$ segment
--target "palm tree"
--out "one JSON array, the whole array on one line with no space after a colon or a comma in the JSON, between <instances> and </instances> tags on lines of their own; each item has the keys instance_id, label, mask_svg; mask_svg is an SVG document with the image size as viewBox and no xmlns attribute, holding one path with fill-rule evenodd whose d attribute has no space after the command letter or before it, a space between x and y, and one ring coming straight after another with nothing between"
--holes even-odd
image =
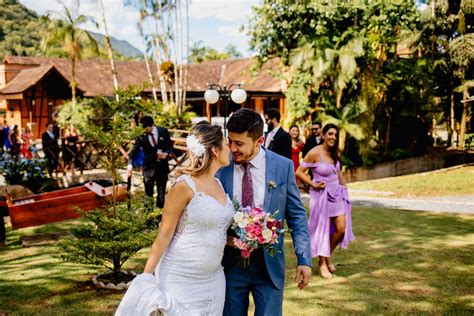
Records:
<instances>
[{"instance_id":1,"label":"palm tree","mask_svg":"<svg viewBox=\"0 0 474 316\"><path fill-rule=\"evenodd\" d=\"M76 89L77 85L76 76L76 67L78 60L80 60L84 48L89 47L95 52L98 52L98 47L96 42L87 31L77 28L81 25L89 21L96 24L93 18L83 15L77 15L72 13L65 4L64 2L60 2L63 7L63 12L58 14L61 19L53 19L49 25L49 32L42 42L41 47L43 51L53 50L59 46L66 54L70 60L71 64L71 82L70 82L72 97L72 108L74 109L77 103L76 96Z\"/></svg>"},{"instance_id":2,"label":"palm tree","mask_svg":"<svg viewBox=\"0 0 474 316\"><path fill-rule=\"evenodd\" d=\"M102 0L98 0L100 7L101 14L104 27L105 31L105 41L108 51L109 58L111 65L111 69L114 86L115 95L116 101L119 101L119 96L118 92L119 86L117 75L117 71L114 59L113 52L107 25L104 6Z\"/></svg>"},{"instance_id":3,"label":"palm tree","mask_svg":"<svg viewBox=\"0 0 474 316\"><path fill-rule=\"evenodd\" d=\"M335 108L332 115L326 112L321 115L321 119L326 123L331 123L336 125L339 129L339 149L341 152L344 150L347 137L347 133L348 134L358 140L364 140L365 134L361 125L355 122L359 117L363 113L367 110L366 104L361 101L357 102L359 103L354 103L346 105L341 109Z\"/></svg>"},{"instance_id":4,"label":"palm tree","mask_svg":"<svg viewBox=\"0 0 474 316\"><path fill-rule=\"evenodd\" d=\"M465 73L471 63L474 59L474 33L463 35L457 38L450 43L450 54L451 60L458 68L456 73L461 81L461 85L455 89L455 92L463 92L463 107L460 128L459 143L459 147L464 148L465 142L466 126L468 111L468 98L469 96L468 89L474 86L474 80L466 80Z\"/></svg>"}]
</instances>

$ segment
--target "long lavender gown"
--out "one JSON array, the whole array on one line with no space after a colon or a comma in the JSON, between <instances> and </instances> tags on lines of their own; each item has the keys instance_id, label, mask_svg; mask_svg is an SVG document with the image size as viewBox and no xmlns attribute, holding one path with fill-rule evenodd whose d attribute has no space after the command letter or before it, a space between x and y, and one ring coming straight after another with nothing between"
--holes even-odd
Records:
<instances>
[{"instance_id":1,"label":"long lavender gown","mask_svg":"<svg viewBox=\"0 0 474 316\"><path fill-rule=\"evenodd\" d=\"M338 161L335 166L326 162L310 163L302 161L301 166L311 169L313 176L312 182L316 182L325 181L326 187L322 190L310 189L310 213L308 225L309 226L311 246L311 253L312 257L322 256L326 257L330 257L330 237L334 231L334 227L331 224L330 217L334 217L346 214L346 226L344 238L340 244L341 248L347 249L347 245L355 239L352 229L351 206L347 191L339 182L338 173L340 170L340 165Z\"/></svg>"}]
</instances>

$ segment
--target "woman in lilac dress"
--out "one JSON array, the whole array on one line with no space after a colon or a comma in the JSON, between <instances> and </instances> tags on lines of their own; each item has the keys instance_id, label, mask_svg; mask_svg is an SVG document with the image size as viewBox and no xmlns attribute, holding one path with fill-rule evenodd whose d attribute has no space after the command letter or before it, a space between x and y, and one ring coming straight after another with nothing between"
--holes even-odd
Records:
<instances>
[{"instance_id":1,"label":"woman in lilac dress","mask_svg":"<svg viewBox=\"0 0 474 316\"><path fill-rule=\"evenodd\" d=\"M312 257L319 257L320 276L330 279L336 270L331 261L331 254L338 244L343 248L347 248L348 244L355 239L352 231L351 206L347 192L345 180L342 174L338 150L339 130L334 124L325 124L322 133L322 143L311 150L305 157L295 174L310 187L310 208L309 225ZM306 173L309 168L312 172L313 179Z\"/></svg>"}]
</instances>

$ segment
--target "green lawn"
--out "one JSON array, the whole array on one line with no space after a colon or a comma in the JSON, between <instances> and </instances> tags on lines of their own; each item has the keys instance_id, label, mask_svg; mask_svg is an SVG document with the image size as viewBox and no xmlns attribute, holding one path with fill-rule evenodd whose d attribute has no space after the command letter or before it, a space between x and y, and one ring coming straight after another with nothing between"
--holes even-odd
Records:
<instances>
[{"instance_id":1,"label":"green lawn","mask_svg":"<svg viewBox=\"0 0 474 316\"><path fill-rule=\"evenodd\" d=\"M474 315L474 216L436 214L424 212L354 208L354 228L357 239L347 251L337 250L333 258L338 267L337 277L327 280L318 277L316 271L308 288L302 291L298 290L293 281L295 257L287 250L288 281L285 292L284 315L296 315L403 314ZM8 248L0 250L0 313L11 313L15 315L47 314L52 315L100 315L113 313L121 297L121 293L94 289L89 277L102 270L99 268L61 262L56 256L56 248L52 245L23 248L19 245L19 235L65 230L76 222L72 222L8 232ZM144 249L127 264L126 268L141 271L149 249ZM291 243L288 239L286 246L290 251Z\"/></svg>"},{"instance_id":2,"label":"green lawn","mask_svg":"<svg viewBox=\"0 0 474 316\"><path fill-rule=\"evenodd\" d=\"M461 195L469 194L474 195L474 166L467 166L442 172L424 173L374 180L351 183L347 184L350 189L365 190L385 192L392 192L394 197L427 196L438 196Z\"/></svg>"}]
</instances>

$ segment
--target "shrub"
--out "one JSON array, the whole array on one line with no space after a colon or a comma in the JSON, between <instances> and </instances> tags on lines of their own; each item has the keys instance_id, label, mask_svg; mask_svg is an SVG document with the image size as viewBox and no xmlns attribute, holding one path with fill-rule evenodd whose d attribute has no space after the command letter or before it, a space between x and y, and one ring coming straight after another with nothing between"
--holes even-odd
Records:
<instances>
[{"instance_id":1,"label":"shrub","mask_svg":"<svg viewBox=\"0 0 474 316\"><path fill-rule=\"evenodd\" d=\"M58 245L61 255L61 259L66 261L71 262L104 266L114 272L118 273L125 262L133 255L141 249L151 244L156 234L156 224L149 225L151 214L148 214L143 204L137 201L133 203L130 209L126 202L117 204L116 208L115 217L103 210L96 210L89 212L80 211L88 222L72 229L72 236L61 239Z\"/></svg>"}]
</instances>

